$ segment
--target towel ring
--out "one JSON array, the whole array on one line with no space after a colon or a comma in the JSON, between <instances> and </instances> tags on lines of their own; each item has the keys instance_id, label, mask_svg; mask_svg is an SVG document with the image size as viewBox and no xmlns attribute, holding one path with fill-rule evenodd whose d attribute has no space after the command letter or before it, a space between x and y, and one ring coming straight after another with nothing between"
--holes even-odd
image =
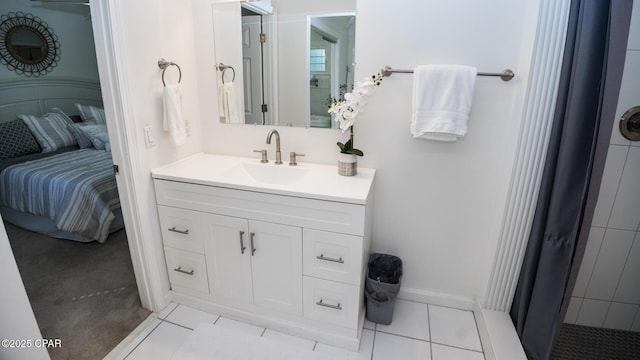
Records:
<instances>
[{"instance_id":1,"label":"towel ring","mask_svg":"<svg viewBox=\"0 0 640 360\"><path fill-rule=\"evenodd\" d=\"M158 60L158 66L163 70L162 75L162 81L164 86L166 86L165 77L164 78L166 69L170 66L176 66L179 72L179 76L178 83L180 83L182 74L181 73L181 69L177 63L167 61L163 58L162 58Z\"/></svg>"},{"instance_id":2,"label":"towel ring","mask_svg":"<svg viewBox=\"0 0 640 360\"><path fill-rule=\"evenodd\" d=\"M221 77L223 85L225 83L224 78L225 73L227 69L231 69L232 71L232 82L236 80L235 79L236 75L235 70L232 66L223 64L224 63L219 63L216 67L218 70L222 72Z\"/></svg>"}]
</instances>

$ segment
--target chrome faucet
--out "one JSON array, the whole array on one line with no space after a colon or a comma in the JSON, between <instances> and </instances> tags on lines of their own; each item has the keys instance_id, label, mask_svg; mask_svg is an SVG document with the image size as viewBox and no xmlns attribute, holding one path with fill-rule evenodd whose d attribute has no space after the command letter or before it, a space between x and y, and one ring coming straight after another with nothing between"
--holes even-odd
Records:
<instances>
[{"instance_id":1,"label":"chrome faucet","mask_svg":"<svg viewBox=\"0 0 640 360\"><path fill-rule=\"evenodd\" d=\"M266 142L267 144L271 144L271 138L275 133L276 139L276 155L275 164L278 165L282 164L281 156L280 141L280 136L278 131L274 129L270 130L267 136Z\"/></svg>"}]
</instances>

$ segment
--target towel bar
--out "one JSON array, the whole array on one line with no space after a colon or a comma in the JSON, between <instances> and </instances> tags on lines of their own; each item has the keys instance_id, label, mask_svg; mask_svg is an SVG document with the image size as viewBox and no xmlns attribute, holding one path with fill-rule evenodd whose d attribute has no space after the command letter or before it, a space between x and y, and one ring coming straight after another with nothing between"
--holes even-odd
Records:
<instances>
[{"instance_id":1,"label":"towel bar","mask_svg":"<svg viewBox=\"0 0 640 360\"><path fill-rule=\"evenodd\" d=\"M216 65L216 68L217 70L222 72L222 73L221 77L223 85L225 83L224 78L225 73L227 69L231 69L232 71L232 82L235 81L235 75L236 77L235 69L230 65L226 65L222 63L220 63Z\"/></svg>"},{"instance_id":2,"label":"towel bar","mask_svg":"<svg viewBox=\"0 0 640 360\"><path fill-rule=\"evenodd\" d=\"M177 67L179 72L179 76L178 83L182 82L181 81L181 70L179 66L176 63L167 61L163 58L158 59L158 64L159 68L163 70L162 75L162 81L164 86L166 86L165 79L164 77L166 69L170 66L175 66Z\"/></svg>"},{"instance_id":3,"label":"towel bar","mask_svg":"<svg viewBox=\"0 0 640 360\"><path fill-rule=\"evenodd\" d=\"M500 77L504 81L510 81L515 77L515 73L510 69L506 69L501 73L496 73L478 72L477 75L480 76L485 76ZM395 72L398 73L413 73L413 70L401 69L394 69L388 66L384 66L381 70L381 74L385 77L391 76L390 75Z\"/></svg>"}]
</instances>

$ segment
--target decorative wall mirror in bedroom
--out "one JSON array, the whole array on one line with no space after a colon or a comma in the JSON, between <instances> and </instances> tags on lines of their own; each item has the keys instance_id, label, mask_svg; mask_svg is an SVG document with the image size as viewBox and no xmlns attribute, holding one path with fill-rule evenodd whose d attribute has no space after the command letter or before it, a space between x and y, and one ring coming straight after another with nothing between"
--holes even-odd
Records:
<instances>
[{"instance_id":1,"label":"decorative wall mirror in bedroom","mask_svg":"<svg viewBox=\"0 0 640 360\"><path fill-rule=\"evenodd\" d=\"M0 15L0 61L10 69L21 75L29 77L36 77L44 75L52 70L57 64L60 59L60 47L57 37L47 23L43 21L38 17L28 13L16 12Z\"/></svg>"}]
</instances>

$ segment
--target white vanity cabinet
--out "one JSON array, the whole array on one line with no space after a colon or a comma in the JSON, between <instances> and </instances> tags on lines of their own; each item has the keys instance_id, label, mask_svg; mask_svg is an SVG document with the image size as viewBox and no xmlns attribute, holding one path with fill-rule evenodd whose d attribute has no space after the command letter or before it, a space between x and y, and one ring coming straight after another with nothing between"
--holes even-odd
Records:
<instances>
[{"instance_id":1,"label":"white vanity cabinet","mask_svg":"<svg viewBox=\"0 0 640 360\"><path fill-rule=\"evenodd\" d=\"M210 293L213 299L229 306L237 306L242 304L245 309L254 304L265 309L269 309L284 313L302 315L302 229L298 227L212 214L207 214L203 217L205 246Z\"/></svg>"},{"instance_id":2,"label":"white vanity cabinet","mask_svg":"<svg viewBox=\"0 0 640 360\"><path fill-rule=\"evenodd\" d=\"M364 273L370 250L370 226L374 170L359 168L360 177L344 178L339 176L334 166L318 167L325 172L328 180L315 183L321 193L303 192L293 186L237 185L204 169L214 168L223 174L224 166L205 166L202 162L218 160L217 156L204 155L152 171L154 180L172 300L235 319L329 344L354 350L358 348L364 320ZM343 193L333 198L317 184L340 187ZM362 191L343 191L354 184Z\"/></svg>"}]
</instances>

